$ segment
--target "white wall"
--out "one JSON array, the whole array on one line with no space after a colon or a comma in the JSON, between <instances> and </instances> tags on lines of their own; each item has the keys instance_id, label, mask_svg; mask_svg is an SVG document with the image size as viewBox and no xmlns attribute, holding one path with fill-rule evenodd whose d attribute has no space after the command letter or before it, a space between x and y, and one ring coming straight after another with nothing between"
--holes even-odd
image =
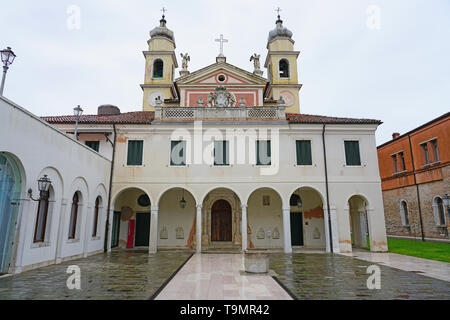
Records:
<instances>
[{"instance_id":1,"label":"white wall","mask_svg":"<svg viewBox=\"0 0 450 320\"><path fill-rule=\"evenodd\" d=\"M110 161L84 145L75 141L16 104L0 96L0 137L0 152L6 152L16 157L22 170L23 182L18 221L13 250L13 258L10 269L11 272L20 272L28 269L94 253L102 250L103 244L106 218L107 196L107 186L109 185ZM32 188L34 197L38 195L37 180L45 174L50 178L55 195L54 200L50 205L46 242L40 243L33 243L35 223L37 212L37 202L29 200L26 190ZM78 219L78 234L76 240L68 240L68 232L71 202L75 191L80 191L82 198ZM92 233L94 206L96 196L101 196L102 200L99 216L98 236L93 238Z\"/></svg>"}]
</instances>

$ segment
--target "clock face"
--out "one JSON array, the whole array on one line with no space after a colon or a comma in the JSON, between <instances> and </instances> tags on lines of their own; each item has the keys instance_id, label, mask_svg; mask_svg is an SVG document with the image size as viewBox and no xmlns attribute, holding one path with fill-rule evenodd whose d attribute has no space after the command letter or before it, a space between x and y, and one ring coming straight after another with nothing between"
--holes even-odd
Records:
<instances>
[{"instance_id":1,"label":"clock face","mask_svg":"<svg viewBox=\"0 0 450 320\"><path fill-rule=\"evenodd\" d=\"M156 106L156 102L154 101L157 99L158 95L163 102L164 98L164 95L160 92L156 91L156 92L151 93L148 98L148 102L151 106L155 107Z\"/></svg>"},{"instance_id":2,"label":"clock face","mask_svg":"<svg viewBox=\"0 0 450 320\"><path fill-rule=\"evenodd\" d=\"M280 94L285 102L286 107L289 107L295 104L294 103L295 98L293 94L291 92L287 91L282 91Z\"/></svg>"}]
</instances>

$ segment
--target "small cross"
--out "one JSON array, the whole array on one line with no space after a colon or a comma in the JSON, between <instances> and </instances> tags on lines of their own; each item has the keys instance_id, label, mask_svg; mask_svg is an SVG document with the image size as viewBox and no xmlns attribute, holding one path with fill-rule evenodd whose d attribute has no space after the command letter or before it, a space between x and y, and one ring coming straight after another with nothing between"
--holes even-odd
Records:
<instances>
[{"instance_id":1,"label":"small cross","mask_svg":"<svg viewBox=\"0 0 450 320\"><path fill-rule=\"evenodd\" d=\"M163 10L159 10L163 12L163 19L165 16L165 12L167 12L167 10L164 6L162 9Z\"/></svg>"},{"instance_id":2,"label":"small cross","mask_svg":"<svg viewBox=\"0 0 450 320\"><path fill-rule=\"evenodd\" d=\"M274 10L277 11L278 15L279 18L280 16L280 11L282 11L281 8L277 7L278 8Z\"/></svg>"},{"instance_id":3,"label":"small cross","mask_svg":"<svg viewBox=\"0 0 450 320\"><path fill-rule=\"evenodd\" d=\"M223 55L223 43L227 43L228 41L228 40L223 38L223 34L221 34L219 39L215 39L215 42L220 42L220 55L224 56Z\"/></svg>"}]
</instances>

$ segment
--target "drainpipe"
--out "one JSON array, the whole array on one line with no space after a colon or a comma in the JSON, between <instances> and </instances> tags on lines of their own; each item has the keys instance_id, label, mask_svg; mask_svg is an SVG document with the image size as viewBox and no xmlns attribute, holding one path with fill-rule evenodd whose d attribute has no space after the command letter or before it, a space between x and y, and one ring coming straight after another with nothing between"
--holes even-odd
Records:
<instances>
[{"instance_id":1,"label":"drainpipe","mask_svg":"<svg viewBox=\"0 0 450 320\"><path fill-rule=\"evenodd\" d=\"M421 230L421 233L422 241L425 241L423 226L422 215L421 210L420 199L419 186L417 183L415 170L414 159L411 141L410 135L408 133L409 144L411 156L412 163L412 167L414 180L414 184L416 187L417 198L418 204L419 218Z\"/></svg>"},{"instance_id":2,"label":"drainpipe","mask_svg":"<svg viewBox=\"0 0 450 320\"><path fill-rule=\"evenodd\" d=\"M109 226L110 220L109 222L111 203L111 198L112 184L113 178L114 162L115 158L116 140L116 126L113 122L114 142L111 142L108 138L108 141L112 144L113 150L111 165L110 176L109 187L108 196L107 215L105 231L104 246L104 252L107 252L108 244Z\"/></svg>"},{"instance_id":3,"label":"drainpipe","mask_svg":"<svg viewBox=\"0 0 450 320\"><path fill-rule=\"evenodd\" d=\"M325 139L325 128L326 124L323 124L322 136L323 148L324 163L325 177L326 193L326 197L328 216L329 233L330 249L331 253L333 253L333 244L332 233L331 216L329 200L329 187L328 183L327 164L326 150Z\"/></svg>"}]
</instances>

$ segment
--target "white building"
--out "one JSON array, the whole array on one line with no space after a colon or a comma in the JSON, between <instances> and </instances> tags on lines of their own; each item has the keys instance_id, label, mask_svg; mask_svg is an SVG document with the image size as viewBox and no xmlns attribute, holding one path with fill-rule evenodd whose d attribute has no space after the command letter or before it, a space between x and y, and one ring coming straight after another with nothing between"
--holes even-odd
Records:
<instances>
[{"instance_id":1,"label":"white building","mask_svg":"<svg viewBox=\"0 0 450 320\"><path fill-rule=\"evenodd\" d=\"M150 253L159 249L214 250L240 251L252 248L268 248L289 253L298 248L313 248L336 252L350 252L354 246L366 247L368 236L371 251L387 251L387 244L375 136L379 120L340 118L300 114L297 62L299 52L294 50L293 33L284 27L279 17L275 28L269 34L265 64L269 77L263 77L258 55L253 53L254 72L249 72L227 63L222 51L214 63L192 73L188 71L188 56L184 55L179 79L174 77L177 64L173 32L168 30L163 16L159 26L150 32L149 49L143 52L146 60L142 111L123 113L115 106L100 106L98 115L81 115L78 127L78 142L73 139L75 116L48 116L42 121L6 99L0 99L0 132L4 138L0 143L0 203L2 236L0 241L2 272L16 272L38 266L99 252L103 249L108 206L111 225L105 247L147 247ZM36 198L37 180L46 174L51 180L50 192L38 202L30 200L27 190L31 187ZM47 204L49 208L43 221L40 207Z\"/></svg>"}]
</instances>

